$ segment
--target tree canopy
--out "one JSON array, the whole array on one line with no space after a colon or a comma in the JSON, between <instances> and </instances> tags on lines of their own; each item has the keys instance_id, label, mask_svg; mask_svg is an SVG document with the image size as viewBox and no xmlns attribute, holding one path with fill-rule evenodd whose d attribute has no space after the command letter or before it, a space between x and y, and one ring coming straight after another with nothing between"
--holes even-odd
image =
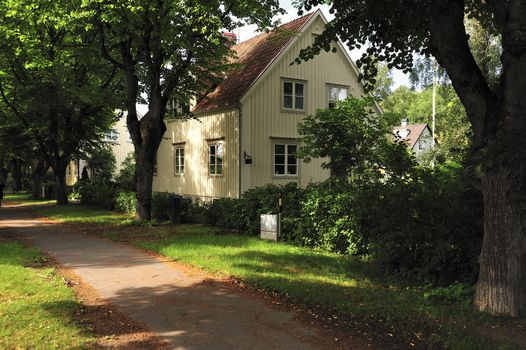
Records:
<instances>
[{"instance_id":1,"label":"tree canopy","mask_svg":"<svg viewBox=\"0 0 526 350\"><path fill-rule=\"evenodd\" d=\"M0 25L0 91L2 99L0 105L4 113L9 116L10 126L19 128L30 141L35 143L35 157L44 157L50 163L56 178L57 186L57 199L60 204L67 204L67 197L65 191L65 169L72 157L78 157L98 144L102 136L108 129L114 118L114 109L119 106L118 99L119 84L115 80L116 72L101 59L98 49L94 47L94 35L89 28L85 12L79 9L78 4L72 1L57 2L48 0L29 1L23 0L13 0L0 7L0 16L4 19Z\"/></svg>"},{"instance_id":2,"label":"tree canopy","mask_svg":"<svg viewBox=\"0 0 526 350\"><path fill-rule=\"evenodd\" d=\"M222 33L245 23L255 24L262 28L270 26L272 17L282 11L277 0L225 0L203 1L191 0L177 1L155 1L138 0L124 1L93 0L85 2L85 7L92 15L92 23L98 33L102 55L116 68L124 73L126 84L127 125L134 145L137 176L138 217L150 221L154 159L166 127L163 120L170 98L182 104L202 96L219 81L229 69L230 39L225 38ZM148 105L148 110L141 119L135 107L139 101Z\"/></svg>"}]
</instances>

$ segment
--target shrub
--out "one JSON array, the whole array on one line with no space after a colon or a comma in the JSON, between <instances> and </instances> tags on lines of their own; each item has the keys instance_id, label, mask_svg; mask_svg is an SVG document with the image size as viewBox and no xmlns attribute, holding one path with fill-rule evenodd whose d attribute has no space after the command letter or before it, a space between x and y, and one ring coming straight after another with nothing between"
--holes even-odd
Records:
<instances>
[{"instance_id":1,"label":"shrub","mask_svg":"<svg viewBox=\"0 0 526 350\"><path fill-rule=\"evenodd\" d=\"M121 190L129 192L136 191L135 170L135 162L134 153L130 152L122 163L122 167L119 173L116 177L116 182L118 186Z\"/></svg>"},{"instance_id":2,"label":"shrub","mask_svg":"<svg viewBox=\"0 0 526 350\"><path fill-rule=\"evenodd\" d=\"M360 220L360 229L365 240L368 253L378 262L388 268L424 280L428 280L443 285L459 281L470 283L476 281L477 257L480 251L483 233L482 220L482 201L481 194L471 186L467 185L460 169L444 167L434 170L417 170L413 177L404 181L387 181L370 186L366 186L359 191L356 203L357 215Z\"/></svg>"},{"instance_id":3,"label":"shrub","mask_svg":"<svg viewBox=\"0 0 526 350\"><path fill-rule=\"evenodd\" d=\"M88 166L91 171L91 179L98 183L111 181L116 165L115 167L116 160L112 150L108 145L105 144L99 148L93 149L87 160Z\"/></svg>"},{"instance_id":4,"label":"shrub","mask_svg":"<svg viewBox=\"0 0 526 350\"><path fill-rule=\"evenodd\" d=\"M299 216L285 216L283 227L283 239L289 241L330 251L357 255L363 251L363 244L353 206L354 194L347 189L347 185L340 184L338 187L335 183L311 184L304 192L304 199L298 208Z\"/></svg>"},{"instance_id":5,"label":"shrub","mask_svg":"<svg viewBox=\"0 0 526 350\"><path fill-rule=\"evenodd\" d=\"M152 217L159 222L166 221L170 219L170 200L171 194L166 192L154 192L152 196Z\"/></svg>"},{"instance_id":6,"label":"shrub","mask_svg":"<svg viewBox=\"0 0 526 350\"><path fill-rule=\"evenodd\" d=\"M135 212L137 206L137 202L136 195L134 192L119 192L116 198L115 203L115 211L120 212L126 213L130 213Z\"/></svg>"},{"instance_id":7,"label":"shrub","mask_svg":"<svg viewBox=\"0 0 526 350\"><path fill-rule=\"evenodd\" d=\"M91 180L93 181L82 181L79 185L79 192L82 205L83 204L97 206L109 210L113 210L115 206L115 202L117 195L117 190L115 186L110 182Z\"/></svg>"},{"instance_id":8,"label":"shrub","mask_svg":"<svg viewBox=\"0 0 526 350\"><path fill-rule=\"evenodd\" d=\"M278 200L281 193L283 200L283 205L282 212L284 216L298 216L299 202L302 196L302 190L298 187L296 183L290 183L284 186L279 186L271 184L248 190L238 199L225 198L217 199L208 205L207 216L207 223L213 225L249 235L258 235L260 231L260 214L278 213Z\"/></svg>"}]
</instances>

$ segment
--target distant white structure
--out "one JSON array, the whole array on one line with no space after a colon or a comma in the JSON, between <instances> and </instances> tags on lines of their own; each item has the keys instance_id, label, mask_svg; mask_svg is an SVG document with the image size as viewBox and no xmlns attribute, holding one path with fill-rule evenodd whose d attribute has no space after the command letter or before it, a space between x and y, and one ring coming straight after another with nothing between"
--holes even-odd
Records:
<instances>
[{"instance_id":1,"label":"distant white structure","mask_svg":"<svg viewBox=\"0 0 526 350\"><path fill-rule=\"evenodd\" d=\"M122 163L125 159L129 153L134 151L134 147L131 138L130 134L127 128L126 121L127 114L125 111L115 124L110 132L106 136L104 140L106 142L110 145L116 160L116 167L115 174L119 173L122 167Z\"/></svg>"},{"instance_id":2,"label":"distant white structure","mask_svg":"<svg viewBox=\"0 0 526 350\"><path fill-rule=\"evenodd\" d=\"M423 153L433 148L433 139L431 129L427 123L409 124L409 119L402 119L400 126L393 127L393 133L396 139L406 142L408 146L416 156L418 156Z\"/></svg>"}]
</instances>

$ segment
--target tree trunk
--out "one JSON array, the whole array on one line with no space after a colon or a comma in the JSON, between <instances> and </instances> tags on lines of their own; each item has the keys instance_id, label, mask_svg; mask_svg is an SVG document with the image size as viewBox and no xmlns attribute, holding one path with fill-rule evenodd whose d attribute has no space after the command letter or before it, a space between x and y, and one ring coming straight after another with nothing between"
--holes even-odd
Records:
<instances>
[{"instance_id":1,"label":"tree trunk","mask_svg":"<svg viewBox=\"0 0 526 350\"><path fill-rule=\"evenodd\" d=\"M15 157L15 158L12 159L11 164L11 170L13 181L13 190L15 193L21 191L22 189L22 171L21 167L22 163L21 159Z\"/></svg>"},{"instance_id":2,"label":"tree trunk","mask_svg":"<svg viewBox=\"0 0 526 350\"><path fill-rule=\"evenodd\" d=\"M67 194L66 181L66 172L67 162L61 161L60 160L55 162L55 166L53 168L53 172L55 177L56 191L56 197L57 205L69 205Z\"/></svg>"},{"instance_id":3,"label":"tree trunk","mask_svg":"<svg viewBox=\"0 0 526 350\"><path fill-rule=\"evenodd\" d=\"M48 166L46 166L46 162L43 160L38 160L38 161L35 166L32 176L33 183L32 186L32 191L31 198L35 199L40 198L41 192L40 193L41 189L42 180L46 173L48 168Z\"/></svg>"},{"instance_id":4,"label":"tree trunk","mask_svg":"<svg viewBox=\"0 0 526 350\"><path fill-rule=\"evenodd\" d=\"M518 184L526 175L523 170L520 174L514 173L514 169L510 169L502 166L497 169L491 169L482 178L484 201L484 226L485 234L480 259L480 270L474 303L479 310L516 317L526 317L526 218L523 198L517 198L513 196Z\"/></svg>"},{"instance_id":5,"label":"tree trunk","mask_svg":"<svg viewBox=\"0 0 526 350\"><path fill-rule=\"evenodd\" d=\"M137 217L139 220L150 221L151 219L152 186L153 179L154 157L149 155L150 152L144 147L136 150L136 173L137 207Z\"/></svg>"}]
</instances>

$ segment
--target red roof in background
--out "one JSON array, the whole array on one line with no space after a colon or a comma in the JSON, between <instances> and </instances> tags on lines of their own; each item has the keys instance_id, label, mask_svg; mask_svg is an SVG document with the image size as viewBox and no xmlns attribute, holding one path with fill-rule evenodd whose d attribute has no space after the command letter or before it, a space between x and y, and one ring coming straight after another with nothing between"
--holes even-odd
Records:
<instances>
[{"instance_id":1,"label":"red roof in background","mask_svg":"<svg viewBox=\"0 0 526 350\"><path fill-rule=\"evenodd\" d=\"M397 126L393 128L393 132L396 138L407 142L412 149L413 147L424 130L428 127L428 123L420 123L418 124L409 124L405 126ZM405 137L401 137L401 136L398 132L405 130L409 130L409 134Z\"/></svg>"},{"instance_id":2,"label":"red roof in background","mask_svg":"<svg viewBox=\"0 0 526 350\"><path fill-rule=\"evenodd\" d=\"M220 84L193 108L192 112L196 113L209 111L218 108L231 106L235 106L243 95L294 37L290 32L299 32L315 13L313 12L298 18L279 27L280 30L275 30L255 36L255 37L233 46L232 47L237 57L231 61L241 66L232 70Z\"/></svg>"}]
</instances>

